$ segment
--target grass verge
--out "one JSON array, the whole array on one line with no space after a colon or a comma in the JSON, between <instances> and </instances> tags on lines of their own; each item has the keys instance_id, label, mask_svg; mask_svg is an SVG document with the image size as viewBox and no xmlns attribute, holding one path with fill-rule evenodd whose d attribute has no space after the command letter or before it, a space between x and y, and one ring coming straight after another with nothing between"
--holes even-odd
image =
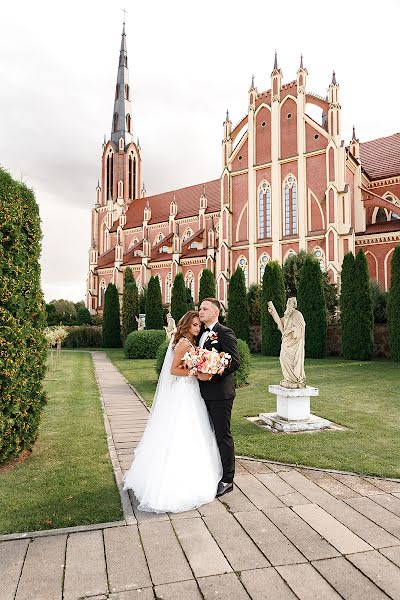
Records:
<instances>
[{"instance_id":1,"label":"grass verge","mask_svg":"<svg viewBox=\"0 0 400 600\"><path fill-rule=\"evenodd\" d=\"M262 412L274 412L276 408L275 397L268 392L268 385L279 382L281 375L278 359L253 354L249 386L238 389L232 416L232 432L234 436L236 454L315 467L348 471L380 476L400 478L400 402L399 398L400 370L396 364L388 361L356 362L335 358L329 358L316 360L308 359L305 366L308 384L319 388L320 396L311 400L311 412L346 427L347 431L325 431L309 433L279 434L269 432L248 421L246 416L255 416ZM154 368L155 360L126 360L122 350L107 350L109 357L129 382L135 386L150 407L156 385L156 374Z\"/></svg>"},{"instance_id":2,"label":"grass verge","mask_svg":"<svg viewBox=\"0 0 400 600\"><path fill-rule=\"evenodd\" d=\"M10 468L3 468L0 474L0 533L11 533L115 521L122 518L120 499L109 456L99 395L90 354L81 352L62 352L58 370L54 373L48 373L45 383L49 401L43 412L38 439L31 454L24 462L16 463Z\"/></svg>"}]
</instances>

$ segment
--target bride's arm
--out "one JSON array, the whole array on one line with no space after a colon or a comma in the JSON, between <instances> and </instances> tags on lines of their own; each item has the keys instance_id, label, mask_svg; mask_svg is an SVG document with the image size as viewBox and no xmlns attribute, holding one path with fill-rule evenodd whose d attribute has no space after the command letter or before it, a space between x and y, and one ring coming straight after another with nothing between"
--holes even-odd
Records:
<instances>
[{"instance_id":1,"label":"bride's arm","mask_svg":"<svg viewBox=\"0 0 400 600\"><path fill-rule=\"evenodd\" d=\"M189 372L187 368L182 365L182 359L185 353L190 350L191 347L189 342L185 339L181 338L175 350L174 356L170 371L171 375L178 376L188 376Z\"/></svg>"}]
</instances>

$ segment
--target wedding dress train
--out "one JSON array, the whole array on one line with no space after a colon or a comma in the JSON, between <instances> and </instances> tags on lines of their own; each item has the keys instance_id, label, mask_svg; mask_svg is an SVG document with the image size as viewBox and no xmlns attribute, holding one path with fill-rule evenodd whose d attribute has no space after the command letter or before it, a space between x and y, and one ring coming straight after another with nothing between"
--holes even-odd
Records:
<instances>
[{"instance_id":1,"label":"wedding dress train","mask_svg":"<svg viewBox=\"0 0 400 600\"><path fill-rule=\"evenodd\" d=\"M172 347L170 343L159 380L150 416L141 440L135 451L134 460L129 470L124 477L124 489L132 489L139 502L138 508L143 511L154 512L181 512L193 509L214 500L218 484L222 476L222 469L220 456L214 433L204 401L200 394L198 380L194 377L176 377L169 374L173 358Z\"/></svg>"}]
</instances>

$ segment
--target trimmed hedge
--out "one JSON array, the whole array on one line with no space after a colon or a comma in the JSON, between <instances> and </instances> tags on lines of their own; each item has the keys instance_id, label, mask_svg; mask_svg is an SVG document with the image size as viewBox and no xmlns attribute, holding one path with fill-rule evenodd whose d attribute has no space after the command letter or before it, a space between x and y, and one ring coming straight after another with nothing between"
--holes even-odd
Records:
<instances>
[{"instance_id":1,"label":"trimmed hedge","mask_svg":"<svg viewBox=\"0 0 400 600\"><path fill-rule=\"evenodd\" d=\"M160 284L158 277L151 276L148 284L145 305L145 310L146 318L145 316L146 328L148 330L163 330L164 324L163 315L162 298Z\"/></svg>"},{"instance_id":2,"label":"trimmed hedge","mask_svg":"<svg viewBox=\"0 0 400 600\"><path fill-rule=\"evenodd\" d=\"M284 314L286 298L283 270L277 261L271 261L266 264L263 277L261 305L261 315L262 335L261 350L262 354L269 356L279 356L281 344L281 334L276 324L268 311L268 301L272 301L280 317Z\"/></svg>"},{"instance_id":3,"label":"trimmed hedge","mask_svg":"<svg viewBox=\"0 0 400 600\"><path fill-rule=\"evenodd\" d=\"M244 340L238 339L237 344L239 355L240 361L240 365L239 369L234 372L235 388L246 386L247 385L250 372L250 365L251 355L250 350L248 344Z\"/></svg>"},{"instance_id":4,"label":"trimmed hedge","mask_svg":"<svg viewBox=\"0 0 400 600\"><path fill-rule=\"evenodd\" d=\"M109 283L105 292L104 299L104 308L102 330L102 344L104 348L116 348L121 347L121 336L120 313L119 296L117 288L114 283Z\"/></svg>"},{"instance_id":5,"label":"trimmed hedge","mask_svg":"<svg viewBox=\"0 0 400 600\"><path fill-rule=\"evenodd\" d=\"M389 334L391 353L391 358L396 361L400 361L400 246L397 246L394 251L391 263L391 271L390 288L388 302L388 320Z\"/></svg>"},{"instance_id":6,"label":"trimmed hedge","mask_svg":"<svg viewBox=\"0 0 400 600\"><path fill-rule=\"evenodd\" d=\"M136 319L139 315L139 299L137 286L131 270L128 266L125 271L124 278L123 300L122 305L122 326L121 330L122 340L125 341L126 337L133 331L137 331L138 325Z\"/></svg>"},{"instance_id":7,"label":"trimmed hedge","mask_svg":"<svg viewBox=\"0 0 400 600\"><path fill-rule=\"evenodd\" d=\"M297 296L298 309L302 314L306 323L305 332L305 356L308 358L323 358L326 353L326 344L327 322L326 305L323 287L323 278L319 262L311 256L307 255L300 273L300 277Z\"/></svg>"},{"instance_id":8,"label":"trimmed hedge","mask_svg":"<svg viewBox=\"0 0 400 600\"><path fill-rule=\"evenodd\" d=\"M164 330L144 330L142 331L136 331L132 332L127 336L124 347L125 356L130 359L137 359L156 358L158 349L165 341L166 335Z\"/></svg>"},{"instance_id":9,"label":"trimmed hedge","mask_svg":"<svg viewBox=\"0 0 400 600\"><path fill-rule=\"evenodd\" d=\"M45 374L46 352L46 341L44 335L44 329L46 320L42 290L40 284L40 272L41 232L39 212L34 193L21 183L17 182L4 170L0 168L0 464L17 456L24 450L30 450L36 440L42 409L46 401L42 383Z\"/></svg>"},{"instance_id":10,"label":"trimmed hedge","mask_svg":"<svg viewBox=\"0 0 400 600\"><path fill-rule=\"evenodd\" d=\"M65 326L65 328L68 333L68 337L63 341L62 346L68 348L102 347L102 327L100 326L80 325L82 326Z\"/></svg>"}]
</instances>

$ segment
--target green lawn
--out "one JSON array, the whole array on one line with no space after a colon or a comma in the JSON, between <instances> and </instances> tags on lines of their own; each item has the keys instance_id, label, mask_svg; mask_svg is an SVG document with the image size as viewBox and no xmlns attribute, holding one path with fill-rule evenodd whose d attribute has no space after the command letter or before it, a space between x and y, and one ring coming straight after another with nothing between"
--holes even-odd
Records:
<instances>
[{"instance_id":1,"label":"green lawn","mask_svg":"<svg viewBox=\"0 0 400 600\"><path fill-rule=\"evenodd\" d=\"M16 465L9 471L0 473L0 534L114 521L122 518L120 499L108 453L101 406L90 354L81 352L62 352L60 365L55 373L49 373L45 385L48 395L48 401L42 417L39 436L32 453L26 461Z\"/></svg>"},{"instance_id":2,"label":"green lawn","mask_svg":"<svg viewBox=\"0 0 400 600\"><path fill-rule=\"evenodd\" d=\"M262 412L273 412L276 408L275 397L268 392L268 385L279 381L281 377L278 359L253 354L249 386L237 390L232 420L232 428L237 454L295 464L400 478L400 369L398 364L387 361L378 361L362 363L333 358L318 360L306 360L305 370L308 384L320 388L320 397L311 400L311 412L346 427L347 431L335 431L289 434L274 434L258 427L247 420L246 416L255 416ZM116 366L137 389L150 406L156 384L156 374L153 367L155 360L125 360L122 350L107 350L108 355Z\"/></svg>"}]
</instances>

